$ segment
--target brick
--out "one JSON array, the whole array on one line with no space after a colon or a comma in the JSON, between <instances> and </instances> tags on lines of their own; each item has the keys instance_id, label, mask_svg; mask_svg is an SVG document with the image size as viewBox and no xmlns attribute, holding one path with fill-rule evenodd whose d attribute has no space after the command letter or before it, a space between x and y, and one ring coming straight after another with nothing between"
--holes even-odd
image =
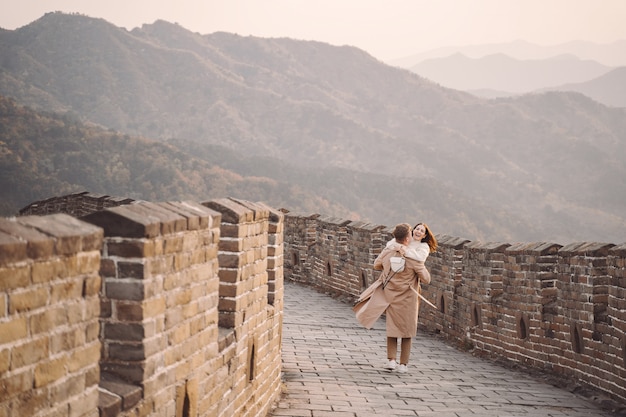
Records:
<instances>
[{"instance_id":1,"label":"brick","mask_svg":"<svg viewBox=\"0 0 626 417\"><path fill-rule=\"evenodd\" d=\"M169 292L179 287L180 287L180 283L181 279L179 274L169 274L164 277L163 284L163 290L167 292Z\"/></svg>"},{"instance_id":2,"label":"brick","mask_svg":"<svg viewBox=\"0 0 626 417\"><path fill-rule=\"evenodd\" d=\"M83 279L72 279L70 280L58 281L53 283L51 287L50 296L50 303L55 304L62 303L69 300L77 300L82 298L83 292Z\"/></svg>"},{"instance_id":3,"label":"brick","mask_svg":"<svg viewBox=\"0 0 626 417\"><path fill-rule=\"evenodd\" d=\"M245 254L240 252L238 253L222 253L218 255L218 261L221 268L239 268L246 263L245 260Z\"/></svg>"},{"instance_id":4,"label":"brick","mask_svg":"<svg viewBox=\"0 0 626 417\"><path fill-rule=\"evenodd\" d=\"M85 391L86 387L84 375L80 374L68 377L58 384L54 384L50 389L50 399L53 404L60 404L67 400L80 394Z\"/></svg>"},{"instance_id":5,"label":"brick","mask_svg":"<svg viewBox=\"0 0 626 417\"><path fill-rule=\"evenodd\" d=\"M32 277L33 283L43 283L58 279L64 278L68 276L68 265L61 259L54 259L46 261L36 262L32 265Z\"/></svg>"},{"instance_id":6,"label":"brick","mask_svg":"<svg viewBox=\"0 0 626 417\"><path fill-rule=\"evenodd\" d=\"M66 229L68 234L78 234L80 237L80 246L79 251L100 251L102 246L103 234L103 230L88 223L79 220L73 216L63 213L59 213L48 216L50 219L60 225L63 225ZM58 238L60 236L54 235Z\"/></svg>"},{"instance_id":7,"label":"brick","mask_svg":"<svg viewBox=\"0 0 626 417\"><path fill-rule=\"evenodd\" d=\"M37 259L51 256L54 252L54 240L49 236L39 232L35 229L28 227L7 219L0 219L0 231L12 236L20 238L27 242L26 252L28 257L32 259Z\"/></svg>"},{"instance_id":8,"label":"brick","mask_svg":"<svg viewBox=\"0 0 626 417\"><path fill-rule=\"evenodd\" d=\"M151 277L162 274L166 275L170 274L173 270L172 260L171 257L159 257L157 258L153 258L145 259L145 275Z\"/></svg>"},{"instance_id":9,"label":"brick","mask_svg":"<svg viewBox=\"0 0 626 417\"><path fill-rule=\"evenodd\" d=\"M100 322L95 320L93 320L84 327L85 340L87 344L88 343L97 339L98 339L100 331Z\"/></svg>"},{"instance_id":10,"label":"brick","mask_svg":"<svg viewBox=\"0 0 626 417\"><path fill-rule=\"evenodd\" d=\"M165 329L169 329L176 326L183 321L183 317L182 310L179 305L168 309L165 312Z\"/></svg>"},{"instance_id":11,"label":"brick","mask_svg":"<svg viewBox=\"0 0 626 417\"><path fill-rule=\"evenodd\" d=\"M112 301L108 299L105 300L101 299L100 302L100 318L111 318L113 310Z\"/></svg>"},{"instance_id":12,"label":"brick","mask_svg":"<svg viewBox=\"0 0 626 417\"><path fill-rule=\"evenodd\" d=\"M117 375L121 378L132 383L144 383L145 371L145 362L120 364L113 362L101 361L101 372Z\"/></svg>"},{"instance_id":13,"label":"brick","mask_svg":"<svg viewBox=\"0 0 626 417\"><path fill-rule=\"evenodd\" d=\"M14 289L27 287L30 283L31 275L31 268L28 264L24 266L12 267L4 268L0 267L0 291L6 291Z\"/></svg>"},{"instance_id":14,"label":"brick","mask_svg":"<svg viewBox=\"0 0 626 417\"><path fill-rule=\"evenodd\" d=\"M69 372L73 373L93 365L97 365L100 357L101 346L99 341L83 347L82 347L71 352L67 362L67 367Z\"/></svg>"},{"instance_id":15,"label":"brick","mask_svg":"<svg viewBox=\"0 0 626 417\"><path fill-rule=\"evenodd\" d=\"M167 236L164 241L164 254L169 254L178 253L182 252L184 239L182 235L175 235L173 236Z\"/></svg>"},{"instance_id":16,"label":"brick","mask_svg":"<svg viewBox=\"0 0 626 417\"><path fill-rule=\"evenodd\" d=\"M217 212L192 201L185 201L181 202L172 202L166 203L172 206L172 210L187 218L187 229L190 230L205 229L213 224L215 218L218 222L221 218L221 214Z\"/></svg>"},{"instance_id":17,"label":"brick","mask_svg":"<svg viewBox=\"0 0 626 417\"><path fill-rule=\"evenodd\" d=\"M220 297L235 297L238 295L238 291L240 287L240 286L232 283L221 281L219 287L219 293Z\"/></svg>"},{"instance_id":18,"label":"brick","mask_svg":"<svg viewBox=\"0 0 626 417\"><path fill-rule=\"evenodd\" d=\"M121 413L122 409L122 401L120 397L101 389L99 392L98 407L101 417L116 417Z\"/></svg>"},{"instance_id":19,"label":"brick","mask_svg":"<svg viewBox=\"0 0 626 417\"><path fill-rule=\"evenodd\" d=\"M232 252L238 252L243 250L243 240L239 238L229 238L223 237L220 241L219 247L221 251Z\"/></svg>"},{"instance_id":20,"label":"brick","mask_svg":"<svg viewBox=\"0 0 626 417\"><path fill-rule=\"evenodd\" d=\"M84 279L82 293L83 297L98 296L100 292L102 285L102 280L100 275L95 275L91 276L88 276Z\"/></svg>"},{"instance_id":21,"label":"brick","mask_svg":"<svg viewBox=\"0 0 626 417\"><path fill-rule=\"evenodd\" d=\"M144 301L143 305L144 315L146 317L153 317L158 316L164 314L166 310L166 305L165 300L162 296L157 298L154 298Z\"/></svg>"},{"instance_id":22,"label":"brick","mask_svg":"<svg viewBox=\"0 0 626 417\"><path fill-rule=\"evenodd\" d=\"M31 416L38 415L38 417L43 409L47 411L52 408L48 397L48 389L32 389L27 392L20 393L16 399L12 403L12 416ZM57 414L57 416L61 416L63 414Z\"/></svg>"},{"instance_id":23,"label":"brick","mask_svg":"<svg viewBox=\"0 0 626 417\"><path fill-rule=\"evenodd\" d=\"M0 323L0 344L7 343L22 339L26 337L28 333L28 326L26 317L19 317L13 318L7 322Z\"/></svg>"},{"instance_id":24,"label":"brick","mask_svg":"<svg viewBox=\"0 0 626 417\"><path fill-rule=\"evenodd\" d=\"M63 214L55 214L48 216L25 216L17 219L18 223L26 226L33 227L49 235L55 237L55 253L59 255L68 255L76 253L82 250L82 239L80 225L91 228L93 227L78 221L70 216ZM78 228L68 224L73 222Z\"/></svg>"},{"instance_id":25,"label":"brick","mask_svg":"<svg viewBox=\"0 0 626 417\"><path fill-rule=\"evenodd\" d=\"M48 361L39 363L35 368L34 379L34 387L38 388L51 383L66 375L66 359L63 357Z\"/></svg>"},{"instance_id":26,"label":"brick","mask_svg":"<svg viewBox=\"0 0 626 417\"><path fill-rule=\"evenodd\" d=\"M185 230L198 230L200 227L200 218L197 212L188 207L186 207L179 203L173 202L162 203L163 205L168 210L173 212L185 218L186 222L185 226ZM206 218L205 223L206 225Z\"/></svg>"},{"instance_id":27,"label":"brick","mask_svg":"<svg viewBox=\"0 0 626 417\"><path fill-rule=\"evenodd\" d=\"M33 288L32 287L22 291L16 292L9 294L9 313L14 314L17 312L22 312L32 310L44 306L48 303L49 293L48 289L43 287Z\"/></svg>"},{"instance_id":28,"label":"brick","mask_svg":"<svg viewBox=\"0 0 626 417\"><path fill-rule=\"evenodd\" d=\"M48 357L49 353L49 339L46 337L42 337L14 347L12 352L11 363L11 367L13 370L18 369L27 365L31 365Z\"/></svg>"},{"instance_id":29,"label":"brick","mask_svg":"<svg viewBox=\"0 0 626 417\"><path fill-rule=\"evenodd\" d=\"M243 297L238 297L236 298L220 298L218 308L220 311L227 312L237 312L242 307L243 301Z\"/></svg>"},{"instance_id":30,"label":"brick","mask_svg":"<svg viewBox=\"0 0 626 417\"><path fill-rule=\"evenodd\" d=\"M180 289L175 291L170 295L174 297L174 300L173 305L181 305L183 306L189 304L192 299L192 293L190 289Z\"/></svg>"},{"instance_id":31,"label":"brick","mask_svg":"<svg viewBox=\"0 0 626 417\"><path fill-rule=\"evenodd\" d=\"M31 316L29 322L31 334L36 334L54 329L67 322L67 315L64 307L57 307L55 308L51 308L43 312L35 314Z\"/></svg>"},{"instance_id":32,"label":"brick","mask_svg":"<svg viewBox=\"0 0 626 417\"><path fill-rule=\"evenodd\" d=\"M27 242L0 231L0 266L4 266L27 259Z\"/></svg>"},{"instance_id":33,"label":"brick","mask_svg":"<svg viewBox=\"0 0 626 417\"><path fill-rule=\"evenodd\" d=\"M163 203L141 202L141 203L133 205L133 209L154 217L158 218L161 224L161 235L167 235L176 233L186 231L187 223L186 218L172 210L167 204Z\"/></svg>"},{"instance_id":34,"label":"brick","mask_svg":"<svg viewBox=\"0 0 626 417\"><path fill-rule=\"evenodd\" d=\"M143 213L133 209L132 205L109 208L89 214L80 219L100 227L104 230L104 237L152 238L160 235L160 222L153 216L147 216Z\"/></svg>"},{"instance_id":35,"label":"brick","mask_svg":"<svg viewBox=\"0 0 626 417\"><path fill-rule=\"evenodd\" d=\"M69 417L96 417L98 413L97 412L97 408L99 393L97 387L88 388L85 393L77 398L79 399L73 399L69 404Z\"/></svg>"},{"instance_id":36,"label":"brick","mask_svg":"<svg viewBox=\"0 0 626 417\"><path fill-rule=\"evenodd\" d=\"M172 256L174 256L174 270L178 272L180 272L190 268L192 266L191 257L189 253L176 253Z\"/></svg>"},{"instance_id":37,"label":"brick","mask_svg":"<svg viewBox=\"0 0 626 417\"><path fill-rule=\"evenodd\" d=\"M117 265L118 265L118 278L127 278L144 279L144 270L145 268L142 262L131 262L119 261Z\"/></svg>"},{"instance_id":38,"label":"brick","mask_svg":"<svg viewBox=\"0 0 626 417\"><path fill-rule=\"evenodd\" d=\"M85 384L86 387L94 386L98 386L99 385L100 377L100 369L99 362L97 365L86 369L86 372L84 372Z\"/></svg>"},{"instance_id":39,"label":"brick","mask_svg":"<svg viewBox=\"0 0 626 417\"><path fill-rule=\"evenodd\" d=\"M190 328L189 323L182 323L175 327L170 335L169 340L170 345L177 345L183 343L190 335Z\"/></svg>"},{"instance_id":40,"label":"brick","mask_svg":"<svg viewBox=\"0 0 626 417\"><path fill-rule=\"evenodd\" d=\"M82 327L77 327L50 335L50 351L52 355L63 352L71 351L78 347L83 346L86 342L84 330Z\"/></svg>"},{"instance_id":41,"label":"brick","mask_svg":"<svg viewBox=\"0 0 626 417\"><path fill-rule=\"evenodd\" d=\"M9 375L3 375L0 381L2 388L2 399L8 399L16 396L33 388L33 371L29 369L27 370Z\"/></svg>"},{"instance_id":42,"label":"brick","mask_svg":"<svg viewBox=\"0 0 626 417\"><path fill-rule=\"evenodd\" d=\"M142 322L144 315L144 310L142 305L138 303L120 301L115 303L116 318L120 321L125 322L129 321L134 322Z\"/></svg>"},{"instance_id":43,"label":"brick","mask_svg":"<svg viewBox=\"0 0 626 417\"><path fill-rule=\"evenodd\" d=\"M98 251L81 252L76 255L77 267L77 274L88 274L98 272L100 268L100 250L96 250Z\"/></svg>"},{"instance_id":44,"label":"brick","mask_svg":"<svg viewBox=\"0 0 626 417\"><path fill-rule=\"evenodd\" d=\"M221 221L225 223L237 224L238 223L249 222L253 220L253 211L230 199L223 198L221 199L217 199L206 202L202 202L202 205L218 212L221 213Z\"/></svg>"},{"instance_id":45,"label":"brick","mask_svg":"<svg viewBox=\"0 0 626 417\"><path fill-rule=\"evenodd\" d=\"M125 341L140 341L144 338L145 334L145 330L142 324L134 324L130 323L126 324L114 323L104 323L104 337L107 339Z\"/></svg>"},{"instance_id":46,"label":"brick","mask_svg":"<svg viewBox=\"0 0 626 417\"><path fill-rule=\"evenodd\" d=\"M114 256L126 258L140 258L151 257L156 256L154 240L145 240L127 239L118 241L109 240L107 244L108 256Z\"/></svg>"},{"instance_id":47,"label":"brick","mask_svg":"<svg viewBox=\"0 0 626 417\"><path fill-rule=\"evenodd\" d=\"M142 281L133 280L129 281L106 280L104 285L106 296L111 299L124 300L138 301L144 299L144 285Z\"/></svg>"},{"instance_id":48,"label":"brick","mask_svg":"<svg viewBox=\"0 0 626 417\"><path fill-rule=\"evenodd\" d=\"M138 361L146 359L146 353L142 343L109 343L108 350L109 354L109 358L124 361Z\"/></svg>"},{"instance_id":49,"label":"brick","mask_svg":"<svg viewBox=\"0 0 626 417\"><path fill-rule=\"evenodd\" d=\"M220 229L220 239L213 242L219 244L225 238L243 238L247 236L246 232L247 232L246 228L241 225L235 224L222 223Z\"/></svg>"},{"instance_id":50,"label":"brick","mask_svg":"<svg viewBox=\"0 0 626 417\"><path fill-rule=\"evenodd\" d=\"M79 318L75 321L81 322L87 321L93 323L95 323L100 314L100 299L97 297L86 298L81 304L84 305L84 309L83 316ZM72 323L74 322L70 316L69 318L69 322Z\"/></svg>"},{"instance_id":51,"label":"brick","mask_svg":"<svg viewBox=\"0 0 626 417\"><path fill-rule=\"evenodd\" d=\"M194 251L197 247L201 246L201 241L199 233L185 233L182 237L183 242L182 247L182 252L190 252Z\"/></svg>"}]
</instances>

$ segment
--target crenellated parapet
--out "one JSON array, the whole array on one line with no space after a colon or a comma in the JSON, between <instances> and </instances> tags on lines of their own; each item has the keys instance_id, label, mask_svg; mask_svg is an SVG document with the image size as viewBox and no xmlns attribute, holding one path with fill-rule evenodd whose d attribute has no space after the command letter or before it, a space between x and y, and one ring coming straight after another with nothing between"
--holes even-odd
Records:
<instances>
[{"instance_id":1,"label":"crenellated parapet","mask_svg":"<svg viewBox=\"0 0 626 417\"><path fill-rule=\"evenodd\" d=\"M478 354L519 363L603 392L624 403L626 397L626 244L583 242L564 245L547 242L514 243L490 242L475 242L452 236L438 235L439 250L429 256L426 265L432 276L432 284L423 286L423 295L437 307L422 304L419 318L422 329L439 334ZM373 262L391 236L389 228L314 215L285 213L285 277L345 298L355 299L378 275L372 269Z\"/></svg>"},{"instance_id":2,"label":"crenellated parapet","mask_svg":"<svg viewBox=\"0 0 626 417\"><path fill-rule=\"evenodd\" d=\"M15 219L0 219L0 415L36 416L45 411L51 415L97 415L99 393L98 386L100 373L99 362L102 342L99 337L100 288L101 280L99 273L103 233L101 229L64 214L57 214L49 216L26 216Z\"/></svg>"},{"instance_id":3,"label":"crenellated parapet","mask_svg":"<svg viewBox=\"0 0 626 417\"><path fill-rule=\"evenodd\" d=\"M220 199L203 202L131 202L99 210L91 210L79 219L63 214L0 219L0 387L5 387L0 398L0 410L11 410L12 415L135 416L189 417L194 416L265 416L280 396L281 342L283 303L283 214L261 203L230 199ZM59 205L45 206L46 212Z\"/></svg>"},{"instance_id":4,"label":"crenellated parapet","mask_svg":"<svg viewBox=\"0 0 626 417\"><path fill-rule=\"evenodd\" d=\"M285 216L285 268L288 272L290 279L319 288L336 295L356 296L365 287L374 281L376 277L372 269L373 262L388 239L389 232L382 226L344 220L316 215L304 216L287 212Z\"/></svg>"}]
</instances>

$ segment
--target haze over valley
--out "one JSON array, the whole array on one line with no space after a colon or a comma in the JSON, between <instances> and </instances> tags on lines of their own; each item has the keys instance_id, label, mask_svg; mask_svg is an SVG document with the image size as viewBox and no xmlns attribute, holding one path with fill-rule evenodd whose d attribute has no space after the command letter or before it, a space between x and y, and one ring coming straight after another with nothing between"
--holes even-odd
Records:
<instances>
[{"instance_id":1,"label":"haze over valley","mask_svg":"<svg viewBox=\"0 0 626 417\"><path fill-rule=\"evenodd\" d=\"M264 202L278 208L387 225L403 221L426 221L436 233L483 241L550 241L564 244L573 241L624 242L626 234L626 112L616 93L611 103L609 92L624 88L624 75L619 66L571 56L530 61L503 55L477 59L459 55L427 59L406 68L384 62L355 47L283 38L265 38L220 32L204 35L163 20L128 31L104 20L75 14L50 13L16 30L0 30L0 182L2 215L12 215L32 201L83 190L98 193L156 201L232 197ZM486 86L471 84L470 65L485 65L492 58L508 63L509 71L532 67L545 78L515 91L507 84ZM469 84L450 86L433 79L454 59L468 71L449 75ZM490 99L472 91L481 88L515 93ZM439 59L432 75L424 70L429 59ZM587 94L572 87L596 84ZM579 74L579 78L558 77L558 73Z\"/></svg>"}]
</instances>

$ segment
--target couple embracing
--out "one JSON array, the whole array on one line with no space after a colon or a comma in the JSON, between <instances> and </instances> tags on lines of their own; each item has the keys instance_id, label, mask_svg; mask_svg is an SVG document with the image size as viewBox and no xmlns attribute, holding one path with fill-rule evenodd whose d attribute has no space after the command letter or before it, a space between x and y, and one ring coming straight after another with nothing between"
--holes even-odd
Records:
<instances>
[{"instance_id":1,"label":"couple embracing","mask_svg":"<svg viewBox=\"0 0 626 417\"><path fill-rule=\"evenodd\" d=\"M421 283L428 284L431 280L430 274L423 264L430 253L437 250L437 240L425 223L419 223L412 228L406 222L395 226L392 234L394 238L389 242L374 262L374 270L383 270L378 279L362 293L353 309L359 322L368 329L372 328L377 319L385 312L386 318L387 353L386 369L406 373L409 360L412 341L417 332L418 318L420 299ZM397 349L398 339L401 339L400 359L398 364L397 357Z\"/></svg>"}]
</instances>

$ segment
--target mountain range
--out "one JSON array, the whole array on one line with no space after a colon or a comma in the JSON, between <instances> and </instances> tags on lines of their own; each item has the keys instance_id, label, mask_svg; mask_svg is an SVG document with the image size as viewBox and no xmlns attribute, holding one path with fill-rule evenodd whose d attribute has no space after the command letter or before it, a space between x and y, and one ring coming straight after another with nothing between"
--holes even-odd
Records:
<instances>
[{"instance_id":1,"label":"mountain range","mask_svg":"<svg viewBox=\"0 0 626 417\"><path fill-rule=\"evenodd\" d=\"M452 48L442 48L394 61L394 65L402 66L445 87L466 91L478 96L488 98L506 97L522 94L549 91L568 91L579 92L608 106L626 107L626 72L626 41L621 41L606 45L597 45L586 42L572 42L551 47L543 47L519 41L511 43ZM615 64L611 65L597 61L596 59ZM548 52L556 55L547 56Z\"/></svg>"},{"instance_id":2,"label":"mountain range","mask_svg":"<svg viewBox=\"0 0 626 417\"><path fill-rule=\"evenodd\" d=\"M612 70L603 75L585 82L564 84L551 87L547 87L537 90L537 92L554 91L569 91L578 92L608 106L626 108L626 65Z\"/></svg>"},{"instance_id":3,"label":"mountain range","mask_svg":"<svg viewBox=\"0 0 626 417\"><path fill-rule=\"evenodd\" d=\"M626 110L606 106L577 92L548 92L491 100L442 86L410 71L383 63L358 48L282 38L244 37L228 33L198 34L161 20L129 31L102 20L74 14L50 13L20 29L0 31L0 95L4 96L0 138L2 210L6 216L33 201L80 190L149 200L207 199L225 196L264 201L275 207L388 225L403 221L426 221L435 232L477 240L569 242L576 239L621 243L626 235Z\"/></svg>"},{"instance_id":4,"label":"mountain range","mask_svg":"<svg viewBox=\"0 0 626 417\"><path fill-rule=\"evenodd\" d=\"M521 61L550 59L557 56L568 55L577 57L582 60L590 60L609 67L626 66L626 40L619 40L611 43L601 44L578 40L550 46L537 45L523 40L517 40L512 42L442 47L418 53L405 57L389 60L387 64L404 68L409 68L428 59L444 58L458 53L470 58L476 59L495 54L502 54Z\"/></svg>"},{"instance_id":5,"label":"mountain range","mask_svg":"<svg viewBox=\"0 0 626 417\"><path fill-rule=\"evenodd\" d=\"M533 60L521 61L502 54L489 55L478 59L469 58L461 54L456 54L449 57L422 61L409 69L447 87L462 90L469 90L481 88L489 88L517 93L529 92L547 86L586 81L605 74L612 69L592 61L582 61L576 57L564 55L545 60Z\"/></svg>"}]
</instances>

